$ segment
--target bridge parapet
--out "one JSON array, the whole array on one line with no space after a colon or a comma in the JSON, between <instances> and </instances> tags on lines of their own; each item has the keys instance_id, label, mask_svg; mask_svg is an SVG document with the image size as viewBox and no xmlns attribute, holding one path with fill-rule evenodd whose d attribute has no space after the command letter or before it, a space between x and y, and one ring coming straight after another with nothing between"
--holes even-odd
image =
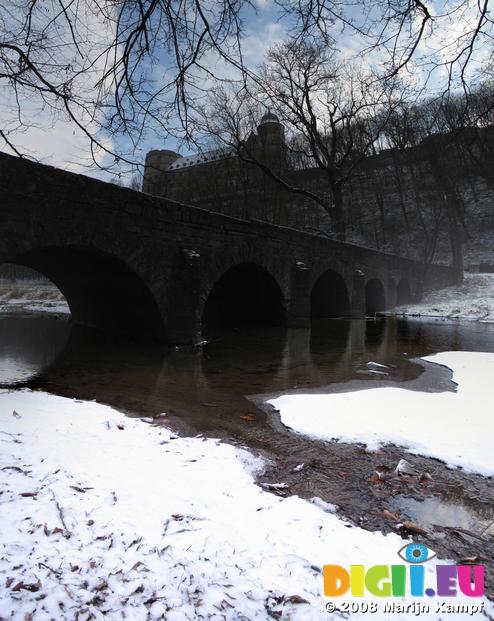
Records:
<instances>
[{"instance_id":1,"label":"bridge parapet","mask_svg":"<svg viewBox=\"0 0 494 621\"><path fill-rule=\"evenodd\" d=\"M309 325L315 284L329 271L339 274L347 290L349 315L362 316L365 311L366 282L378 279L383 285L385 306L395 303L398 283L406 280L412 293L419 291L424 284L435 287L452 284L456 275L446 266L425 266L415 261L265 222L239 219L145 194L94 179L0 153L1 239L0 262L18 263L38 270L52 280L67 298L75 321L111 330L176 342L196 341L201 335L203 312L212 292L225 274L239 266L258 266L268 274L279 289L284 321L291 326ZM238 295L243 283L255 295L274 301L266 279L252 267L235 271L239 280ZM232 306L223 290L216 304L226 312ZM320 308L332 314L330 294ZM233 276L228 282L235 288L237 284ZM256 312L264 313L260 304Z\"/></svg>"}]
</instances>

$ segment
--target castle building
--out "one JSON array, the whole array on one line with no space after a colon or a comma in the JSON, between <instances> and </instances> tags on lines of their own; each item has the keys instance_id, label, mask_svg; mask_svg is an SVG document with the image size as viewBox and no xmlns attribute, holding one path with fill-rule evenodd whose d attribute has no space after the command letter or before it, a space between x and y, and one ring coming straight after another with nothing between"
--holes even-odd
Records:
<instances>
[{"instance_id":1,"label":"castle building","mask_svg":"<svg viewBox=\"0 0 494 621\"><path fill-rule=\"evenodd\" d=\"M442 180L451 180L451 195L457 204L455 208L469 225L465 248L466 265L474 268L483 263L494 264L491 239L494 234L494 220L491 215L494 208L494 179L466 164L460 141L439 135L431 137L415 147L403 151L388 149L364 159L344 188L347 241L420 260L427 260L427 249L432 242L435 247L435 260L450 262L450 242L448 235L448 204L445 205L431 166L431 143L438 142L441 152ZM185 156L169 150L154 150L147 153L142 191L245 220L260 220L325 236L333 236L331 219L321 205L306 196L286 189L260 167L228 149L217 149ZM325 171L315 167L302 168L291 165L285 139L285 129L275 114L267 112L245 142L245 152L285 181L292 187L309 189L319 196L327 195ZM494 145L494 136L489 128L488 139L482 138L486 145ZM433 226L437 229L437 240L428 239Z\"/></svg>"},{"instance_id":2,"label":"castle building","mask_svg":"<svg viewBox=\"0 0 494 621\"><path fill-rule=\"evenodd\" d=\"M142 190L147 193L162 196L242 219L262 220L281 225L310 230L329 230L329 220L322 210L315 210L313 206L303 210L300 197L282 189L280 185L256 165L245 161L232 151L225 149L217 149L193 155L182 156L170 150L154 150L149 152L146 158ZM262 117L256 131L251 133L246 142L245 149L248 154L280 176L293 175L298 171L289 171L287 160L284 127L275 115L269 112Z\"/></svg>"}]
</instances>

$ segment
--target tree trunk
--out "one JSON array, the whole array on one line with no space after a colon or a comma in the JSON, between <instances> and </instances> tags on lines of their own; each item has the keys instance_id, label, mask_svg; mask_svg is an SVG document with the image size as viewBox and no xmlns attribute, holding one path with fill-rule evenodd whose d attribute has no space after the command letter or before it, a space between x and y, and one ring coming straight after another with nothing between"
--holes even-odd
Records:
<instances>
[{"instance_id":1,"label":"tree trunk","mask_svg":"<svg viewBox=\"0 0 494 621\"><path fill-rule=\"evenodd\" d=\"M334 183L332 188L333 200L332 217L336 239L340 241L346 241L346 225L344 216L343 201L343 191L342 184L338 183Z\"/></svg>"},{"instance_id":2,"label":"tree trunk","mask_svg":"<svg viewBox=\"0 0 494 621\"><path fill-rule=\"evenodd\" d=\"M438 189L441 192L448 223L448 229L452 258L451 264L456 274L455 280L460 285L463 281L464 274L463 255L463 234L459 224L461 216L461 209L459 197L454 186L454 181L449 177L444 160L437 148L433 148L429 153L429 161L432 173Z\"/></svg>"}]
</instances>

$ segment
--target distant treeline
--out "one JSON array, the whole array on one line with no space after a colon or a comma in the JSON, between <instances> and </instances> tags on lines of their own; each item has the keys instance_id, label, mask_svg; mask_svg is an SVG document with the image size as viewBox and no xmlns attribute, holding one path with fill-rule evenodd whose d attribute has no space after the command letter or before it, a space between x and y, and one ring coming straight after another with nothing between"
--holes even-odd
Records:
<instances>
[{"instance_id":1,"label":"distant treeline","mask_svg":"<svg viewBox=\"0 0 494 621\"><path fill-rule=\"evenodd\" d=\"M10 264L0 265L0 279L13 281L24 280L47 282L47 279L43 275L36 271L26 267Z\"/></svg>"}]
</instances>

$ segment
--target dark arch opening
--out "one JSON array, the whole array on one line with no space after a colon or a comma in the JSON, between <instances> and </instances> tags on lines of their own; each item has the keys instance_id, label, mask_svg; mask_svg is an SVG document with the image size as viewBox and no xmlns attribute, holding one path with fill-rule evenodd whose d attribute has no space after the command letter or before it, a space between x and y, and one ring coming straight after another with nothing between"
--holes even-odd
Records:
<instances>
[{"instance_id":1,"label":"dark arch opening","mask_svg":"<svg viewBox=\"0 0 494 621\"><path fill-rule=\"evenodd\" d=\"M69 305L73 322L113 333L131 335L135 337L162 341L166 338L164 326L160 311L152 294L141 278L120 259L108 253L84 246L69 246L65 247L51 247L27 252L10 259L9 263L34 269L50 280L61 292Z\"/></svg>"},{"instance_id":2,"label":"dark arch opening","mask_svg":"<svg viewBox=\"0 0 494 621\"><path fill-rule=\"evenodd\" d=\"M372 316L385 310L386 303L385 300L385 291L382 283L378 278L367 281L365 289L365 295L366 315Z\"/></svg>"},{"instance_id":3,"label":"dark arch opening","mask_svg":"<svg viewBox=\"0 0 494 621\"><path fill-rule=\"evenodd\" d=\"M217 333L224 329L243 326L283 326L285 322L285 317L282 292L277 282L265 268L253 263L243 263L228 269L213 287L205 305L202 317L203 334L207 336Z\"/></svg>"},{"instance_id":4,"label":"dark arch opening","mask_svg":"<svg viewBox=\"0 0 494 621\"><path fill-rule=\"evenodd\" d=\"M311 297L311 319L334 318L348 316L350 313L350 304L347 286L344 279L338 272L331 270L327 270L318 279L312 288Z\"/></svg>"},{"instance_id":5,"label":"dark arch opening","mask_svg":"<svg viewBox=\"0 0 494 621\"><path fill-rule=\"evenodd\" d=\"M400 305L410 303L412 300L412 296L409 281L403 277L399 282L397 289L397 305Z\"/></svg>"}]
</instances>

